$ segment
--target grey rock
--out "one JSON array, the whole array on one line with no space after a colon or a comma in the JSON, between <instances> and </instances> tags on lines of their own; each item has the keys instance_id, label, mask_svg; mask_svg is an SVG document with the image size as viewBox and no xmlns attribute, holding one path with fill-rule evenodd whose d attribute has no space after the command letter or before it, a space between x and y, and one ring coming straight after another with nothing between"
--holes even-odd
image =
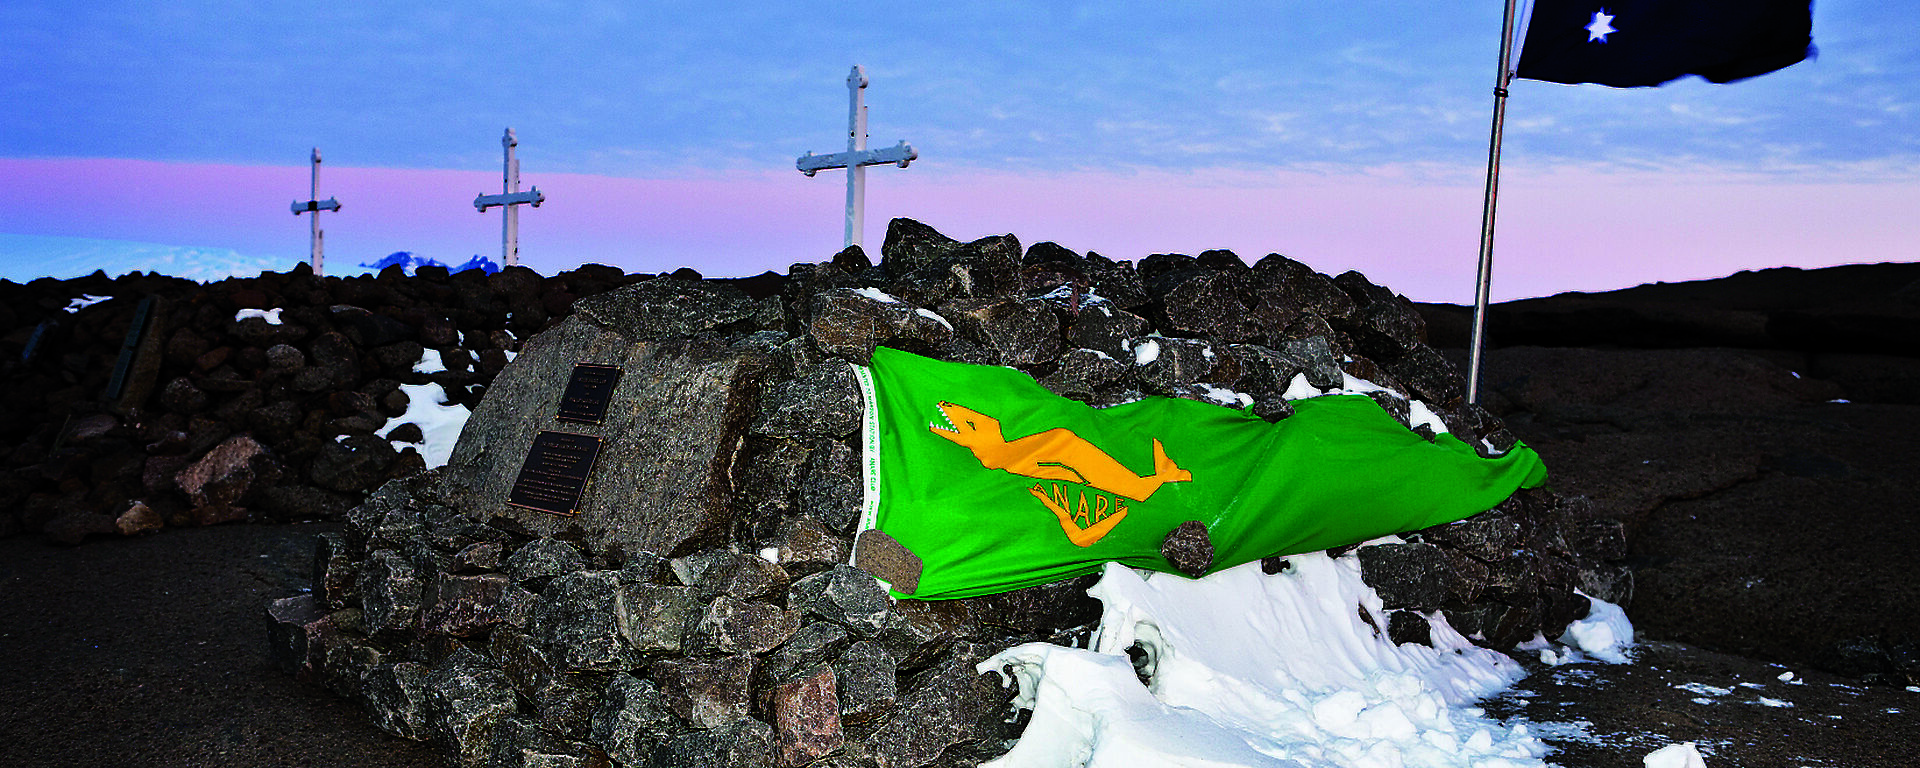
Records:
<instances>
[{"instance_id":1,"label":"grey rock","mask_svg":"<svg viewBox=\"0 0 1920 768\"><path fill-rule=\"evenodd\" d=\"M1422 614L1412 611L1398 610L1389 612L1386 631L1388 639L1396 645L1411 643L1431 647L1431 624Z\"/></svg>"},{"instance_id":2,"label":"grey rock","mask_svg":"<svg viewBox=\"0 0 1920 768\"><path fill-rule=\"evenodd\" d=\"M570 739L586 738L592 719L600 705L606 675L590 674L563 674L548 676L529 698L539 725L549 732Z\"/></svg>"},{"instance_id":3,"label":"grey rock","mask_svg":"<svg viewBox=\"0 0 1920 768\"><path fill-rule=\"evenodd\" d=\"M881 630L890 606L890 599L884 587L870 574L847 565L837 565L832 568L795 581L788 591L788 606L792 609L839 623L864 636L871 636Z\"/></svg>"},{"instance_id":4,"label":"grey rock","mask_svg":"<svg viewBox=\"0 0 1920 768\"><path fill-rule=\"evenodd\" d=\"M805 576L847 561L851 553L851 541L829 531L823 523L808 517L797 517L782 521L774 540L780 567L790 575Z\"/></svg>"},{"instance_id":5,"label":"grey rock","mask_svg":"<svg viewBox=\"0 0 1920 768\"><path fill-rule=\"evenodd\" d=\"M358 578L362 595L363 623L370 635L398 635L412 632L418 625L418 619L424 599L426 583L414 564L394 551L383 549L373 551L363 565Z\"/></svg>"},{"instance_id":6,"label":"grey rock","mask_svg":"<svg viewBox=\"0 0 1920 768\"><path fill-rule=\"evenodd\" d=\"M1350 271L1333 278L1333 282L1354 301L1355 311L1349 320L1335 325L1352 336L1358 352L1370 357L1392 359L1425 342L1425 322L1407 301L1386 288L1370 283L1361 273Z\"/></svg>"},{"instance_id":7,"label":"grey rock","mask_svg":"<svg viewBox=\"0 0 1920 768\"><path fill-rule=\"evenodd\" d=\"M1170 337L1152 337L1136 340L1134 360L1139 360L1141 348L1151 344L1151 359L1136 365L1139 378L1148 393L1172 396L1186 394L1195 384L1208 383L1220 359L1210 343L1202 340Z\"/></svg>"},{"instance_id":8,"label":"grey rock","mask_svg":"<svg viewBox=\"0 0 1920 768\"><path fill-rule=\"evenodd\" d=\"M1504 510L1508 507L1504 505L1493 510L1452 523L1427 529L1420 533L1429 541L1463 552L1483 562L1491 562L1503 558L1510 552L1522 546L1525 540L1525 531L1519 517Z\"/></svg>"},{"instance_id":9,"label":"grey rock","mask_svg":"<svg viewBox=\"0 0 1920 768\"><path fill-rule=\"evenodd\" d=\"M1109 304L1091 305L1074 317L1067 334L1068 341L1076 347L1096 350L1119 360L1132 362L1132 340L1148 335L1151 325L1146 319Z\"/></svg>"},{"instance_id":10,"label":"grey rock","mask_svg":"<svg viewBox=\"0 0 1920 768\"><path fill-rule=\"evenodd\" d=\"M1448 563L1438 547L1422 543L1365 545L1356 551L1361 565L1363 580L1378 593L1386 609L1410 609L1423 612L1438 609L1446 597L1446 586L1449 570Z\"/></svg>"},{"instance_id":11,"label":"grey rock","mask_svg":"<svg viewBox=\"0 0 1920 768\"><path fill-rule=\"evenodd\" d=\"M588 551L618 560L636 550L675 555L724 537L732 520L731 467L748 419L755 412L766 354L735 348L710 338L636 341L576 317L528 341L520 357L500 374L466 426L445 472L463 479L449 490L460 507L482 521L536 536L577 535ZM614 365L623 371L600 425L564 424L565 430L601 439L595 469L571 517L511 507L506 502L537 431L563 428L553 417L574 364L581 362Z\"/></svg>"},{"instance_id":12,"label":"grey rock","mask_svg":"<svg viewBox=\"0 0 1920 768\"><path fill-rule=\"evenodd\" d=\"M749 555L720 550L700 571L690 584L703 599L723 594L739 600L750 600L781 592L788 586L787 574L780 566L755 555Z\"/></svg>"},{"instance_id":13,"label":"grey rock","mask_svg":"<svg viewBox=\"0 0 1920 768\"><path fill-rule=\"evenodd\" d=\"M928 354L942 345L954 334L948 320L898 299L885 300L851 289L840 288L815 295L809 305L807 335L823 353L864 365L869 363L874 347L884 346Z\"/></svg>"},{"instance_id":14,"label":"grey rock","mask_svg":"<svg viewBox=\"0 0 1920 768\"><path fill-rule=\"evenodd\" d=\"M840 749L844 740L840 715L842 706L837 696L834 669L818 664L811 672L774 687L769 707L774 728L777 764L790 768L805 765Z\"/></svg>"},{"instance_id":15,"label":"grey rock","mask_svg":"<svg viewBox=\"0 0 1920 768\"><path fill-rule=\"evenodd\" d=\"M751 533L756 538L765 536L794 510L797 491L811 451L807 442L802 440L749 437L737 465L738 479L736 486L738 496L737 505L754 528Z\"/></svg>"},{"instance_id":16,"label":"grey rock","mask_svg":"<svg viewBox=\"0 0 1920 768\"><path fill-rule=\"evenodd\" d=\"M799 627L799 615L766 602L742 602L722 593L709 603L699 618L688 630L685 651L694 655L749 653L763 653L785 642Z\"/></svg>"},{"instance_id":17,"label":"grey rock","mask_svg":"<svg viewBox=\"0 0 1920 768\"><path fill-rule=\"evenodd\" d=\"M536 591L542 590L553 578L587 569L587 562L575 547L559 540L548 538L539 538L522 545L505 562L505 573L517 583Z\"/></svg>"},{"instance_id":18,"label":"grey rock","mask_svg":"<svg viewBox=\"0 0 1920 768\"><path fill-rule=\"evenodd\" d=\"M668 707L676 716L702 729L717 728L735 723L747 716L750 704L749 687L756 660L747 654L706 660L666 659L652 662L649 677L658 683Z\"/></svg>"},{"instance_id":19,"label":"grey rock","mask_svg":"<svg viewBox=\"0 0 1920 768\"><path fill-rule=\"evenodd\" d=\"M851 635L843 626L825 621L815 621L799 628L786 642L764 658L764 666L769 677L776 680L787 679L802 669L814 664L830 660L847 648L851 640Z\"/></svg>"},{"instance_id":20,"label":"grey rock","mask_svg":"<svg viewBox=\"0 0 1920 768\"><path fill-rule=\"evenodd\" d=\"M1413 347L1384 366L1388 373L1409 388L1408 394L1432 406L1451 408L1464 401L1466 384L1464 378L1439 352L1421 343Z\"/></svg>"},{"instance_id":21,"label":"grey rock","mask_svg":"<svg viewBox=\"0 0 1920 768\"><path fill-rule=\"evenodd\" d=\"M1211 566L1214 558L1214 548L1210 540L1206 526L1198 521L1189 520L1179 524L1163 538L1159 552L1177 571L1195 579L1204 575Z\"/></svg>"},{"instance_id":22,"label":"grey rock","mask_svg":"<svg viewBox=\"0 0 1920 768\"><path fill-rule=\"evenodd\" d=\"M622 671L638 667L639 657L623 638L620 625L621 579L617 571L580 571L557 578L541 593L534 607L528 633L543 646L551 663L559 670L575 672L592 671Z\"/></svg>"},{"instance_id":23,"label":"grey rock","mask_svg":"<svg viewBox=\"0 0 1920 768\"><path fill-rule=\"evenodd\" d=\"M885 717L892 711L898 699L897 678L898 667L894 656L879 644L869 641L862 641L849 646L833 663L841 715L848 723L867 723Z\"/></svg>"},{"instance_id":24,"label":"grey rock","mask_svg":"<svg viewBox=\"0 0 1920 768\"><path fill-rule=\"evenodd\" d=\"M272 460L267 448L246 435L236 435L219 444L201 458L180 471L174 479L177 485L187 496L192 506L191 516L197 524L211 524L244 518L247 512L239 506L260 479L269 472Z\"/></svg>"},{"instance_id":25,"label":"grey rock","mask_svg":"<svg viewBox=\"0 0 1920 768\"><path fill-rule=\"evenodd\" d=\"M795 378L772 385L763 400L760 412L749 429L752 434L776 437L801 437L820 436L842 438L852 435L860 428L861 412L860 394L850 368L842 361L829 361L802 372Z\"/></svg>"},{"instance_id":26,"label":"grey rock","mask_svg":"<svg viewBox=\"0 0 1920 768\"><path fill-rule=\"evenodd\" d=\"M561 740L542 730L540 725L520 717L506 717L498 721L493 728L488 763L489 768L605 768L605 759L596 759L590 747L584 743Z\"/></svg>"},{"instance_id":27,"label":"grey rock","mask_svg":"<svg viewBox=\"0 0 1920 768\"><path fill-rule=\"evenodd\" d=\"M1317 388L1330 389L1344 386L1344 379L1339 361L1327 336L1316 335L1302 338L1293 338L1281 342L1276 350L1297 362L1307 377L1308 383Z\"/></svg>"},{"instance_id":28,"label":"grey rock","mask_svg":"<svg viewBox=\"0 0 1920 768\"><path fill-rule=\"evenodd\" d=\"M1075 348L1060 355L1054 371L1039 379L1040 384L1055 394L1084 402L1093 400L1100 391L1125 381L1129 367L1107 353L1091 349Z\"/></svg>"},{"instance_id":29,"label":"grey rock","mask_svg":"<svg viewBox=\"0 0 1920 768\"><path fill-rule=\"evenodd\" d=\"M724 727L681 734L670 738L656 754L653 765L662 768L709 768L715 766L728 766L732 768L768 768L775 765L774 732L766 723L751 719L742 719Z\"/></svg>"},{"instance_id":30,"label":"grey rock","mask_svg":"<svg viewBox=\"0 0 1920 768\"><path fill-rule=\"evenodd\" d=\"M352 560L348 540L344 534L330 531L317 534L314 541L313 570L312 582L314 592L327 610L336 610L358 602L358 564Z\"/></svg>"},{"instance_id":31,"label":"grey rock","mask_svg":"<svg viewBox=\"0 0 1920 768\"><path fill-rule=\"evenodd\" d=\"M1255 285L1285 292L1302 310L1324 318L1343 319L1352 315L1355 309L1354 300L1329 278L1296 261L1277 254L1270 254L1252 266Z\"/></svg>"},{"instance_id":32,"label":"grey rock","mask_svg":"<svg viewBox=\"0 0 1920 768\"><path fill-rule=\"evenodd\" d=\"M487 649L488 654L506 675L520 694L531 698L555 671L545 648L518 628L506 627L490 633Z\"/></svg>"},{"instance_id":33,"label":"grey rock","mask_svg":"<svg viewBox=\"0 0 1920 768\"><path fill-rule=\"evenodd\" d=\"M1005 721L1014 692L1000 687L997 677L979 673L972 667L990 655L984 646L968 645L919 675L913 687L901 700L894 714L867 741L877 759L890 768L916 768L934 763L949 747L963 750L998 747L1006 732Z\"/></svg>"},{"instance_id":34,"label":"grey rock","mask_svg":"<svg viewBox=\"0 0 1920 768\"><path fill-rule=\"evenodd\" d=\"M505 544L497 541L482 541L463 546L455 553L453 569L459 573L472 573L496 571L502 567L505 555Z\"/></svg>"},{"instance_id":35,"label":"grey rock","mask_svg":"<svg viewBox=\"0 0 1920 768\"><path fill-rule=\"evenodd\" d=\"M337 630L318 596L311 593L273 601L267 610L270 648L276 662L283 671L303 681L310 681L319 677L325 664L326 648Z\"/></svg>"},{"instance_id":36,"label":"grey rock","mask_svg":"<svg viewBox=\"0 0 1920 768\"><path fill-rule=\"evenodd\" d=\"M632 648L641 653L677 653L681 651L689 625L700 616L701 605L696 592L687 587L657 585L627 580L619 586L618 624L621 634Z\"/></svg>"},{"instance_id":37,"label":"grey rock","mask_svg":"<svg viewBox=\"0 0 1920 768\"><path fill-rule=\"evenodd\" d=\"M389 471L399 459L399 455L388 440L369 433L348 435L344 440L324 443L309 465L308 476L315 484L323 488L344 493L364 492L375 488L386 479Z\"/></svg>"},{"instance_id":38,"label":"grey rock","mask_svg":"<svg viewBox=\"0 0 1920 768\"><path fill-rule=\"evenodd\" d=\"M422 617L422 627L428 631L458 637L475 637L483 634L499 623L525 624L537 596L514 584L507 576L496 574L466 576L442 573L435 584L433 600Z\"/></svg>"},{"instance_id":39,"label":"grey rock","mask_svg":"<svg viewBox=\"0 0 1920 768\"><path fill-rule=\"evenodd\" d=\"M901 600L894 603L885 619L878 639L897 662L909 666L922 666L949 643L967 635L976 624L967 603L956 601Z\"/></svg>"},{"instance_id":40,"label":"grey rock","mask_svg":"<svg viewBox=\"0 0 1920 768\"><path fill-rule=\"evenodd\" d=\"M497 722L515 712L517 706L511 685L499 670L483 666L477 654L463 650L455 653L433 670L429 677L431 692L429 712L435 735L444 742L455 764L467 768L481 768L491 755L493 728Z\"/></svg>"},{"instance_id":41,"label":"grey rock","mask_svg":"<svg viewBox=\"0 0 1920 768\"><path fill-rule=\"evenodd\" d=\"M582 318L634 340L654 340L716 331L778 329L785 320L778 301L755 301L737 288L718 282L664 276L579 299L573 309Z\"/></svg>"},{"instance_id":42,"label":"grey rock","mask_svg":"<svg viewBox=\"0 0 1920 768\"><path fill-rule=\"evenodd\" d=\"M358 633L342 630L334 635L324 649L324 667L321 671L320 680L328 689L343 697L364 701L367 697L365 681L369 673L387 661L385 652ZM336 627L358 622L358 610L345 609L330 615Z\"/></svg>"},{"instance_id":43,"label":"grey rock","mask_svg":"<svg viewBox=\"0 0 1920 768\"><path fill-rule=\"evenodd\" d=\"M816 445L809 456L797 499L797 509L801 514L819 521L832 531L843 534L850 531L858 519L861 502L860 473L856 449L838 441L822 441Z\"/></svg>"},{"instance_id":44,"label":"grey rock","mask_svg":"<svg viewBox=\"0 0 1920 768\"><path fill-rule=\"evenodd\" d=\"M653 751L664 742L675 726L674 717L659 689L652 682L625 675L617 675L607 685L599 708L592 718L590 729L590 741L605 751L608 757L624 765L646 765Z\"/></svg>"},{"instance_id":45,"label":"grey rock","mask_svg":"<svg viewBox=\"0 0 1920 768\"><path fill-rule=\"evenodd\" d=\"M1051 361L1058 356L1062 348L1060 320L1052 309L1042 300L997 298L958 302L942 307L943 313L955 326L961 335L991 350L998 365L1029 366Z\"/></svg>"},{"instance_id":46,"label":"grey rock","mask_svg":"<svg viewBox=\"0 0 1920 768\"><path fill-rule=\"evenodd\" d=\"M363 693L376 725L397 736L417 741L427 741L434 736L430 711L433 695L432 674L428 667L417 662L404 661L376 666L368 671L363 679Z\"/></svg>"}]
</instances>

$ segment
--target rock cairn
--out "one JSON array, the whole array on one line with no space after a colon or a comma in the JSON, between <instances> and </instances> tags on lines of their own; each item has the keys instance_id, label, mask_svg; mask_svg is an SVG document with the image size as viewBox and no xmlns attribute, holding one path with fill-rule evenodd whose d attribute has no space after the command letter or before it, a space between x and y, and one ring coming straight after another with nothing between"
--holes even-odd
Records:
<instances>
[{"instance_id":1,"label":"rock cairn","mask_svg":"<svg viewBox=\"0 0 1920 768\"><path fill-rule=\"evenodd\" d=\"M73 280L0 281L0 394L8 405L0 411L0 535L43 532L56 542L77 543L88 535L135 535L164 527L228 522L338 519L381 484L424 468L419 454L373 434L408 406L401 384L439 383L453 402L473 407L522 340L568 315L576 298L652 277L592 264L548 279L521 267L492 274L427 267L410 276L396 266L374 276L317 278L302 264L291 271L207 284L137 273L111 280L101 273ZM430 374L413 371L425 351L436 351L446 370ZM146 333L129 339L129 327L148 298ZM246 310L279 310L277 325L262 317L235 318ZM110 298L69 312L69 301L86 296ZM119 392L108 392L119 371Z\"/></svg>"},{"instance_id":2,"label":"rock cairn","mask_svg":"<svg viewBox=\"0 0 1920 768\"><path fill-rule=\"evenodd\" d=\"M1428 405L1466 442L1499 451L1513 441L1496 419L1463 402L1461 377L1423 342L1423 323L1406 300L1352 272L1331 279L1276 254L1249 266L1231 252L1151 256L1133 265L1042 243L1025 250L1009 235L960 244L917 222L893 220L876 266L857 247L776 278L734 283L669 274L579 300L569 318L534 340L492 386L448 467L391 481L347 515L345 531L319 536L312 592L277 601L270 610L275 650L288 671L362 703L380 726L405 738L435 741L458 766L966 766L1005 751L1026 724L1010 717L1012 693L974 665L1019 641L1084 642L1099 618L1088 576L999 595L952 601L891 601L874 578L845 564L856 518L859 403L846 362L865 362L878 344L951 360L1019 367L1061 395L1101 405L1152 394L1211 400L1239 392L1268 420L1291 414L1283 394L1297 375L1324 389L1355 375L1395 390L1374 397L1404 422L1411 397ZM1558 632L1588 609L1583 593L1622 603L1630 594L1620 530L1551 491L1528 491L1477 517L1353 550L1388 611L1363 617L1396 642L1426 642L1428 616L1439 610L1456 629L1496 649ZM623 435L686 434L700 439L594 470L617 475L583 499L645 499L674 514L609 511L577 523L502 512L481 486L531 416L584 349L650 383L639 391L684 405L616 426Z\"/></svg>"}]
</instances>

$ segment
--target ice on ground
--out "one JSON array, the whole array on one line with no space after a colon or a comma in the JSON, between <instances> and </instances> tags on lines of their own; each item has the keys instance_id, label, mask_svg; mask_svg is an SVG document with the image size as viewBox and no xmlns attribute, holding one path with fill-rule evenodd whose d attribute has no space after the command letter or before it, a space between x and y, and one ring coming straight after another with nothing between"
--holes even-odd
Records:
<instances>
[{"instance_id":1,"label":"ice on ground","mask_svg":"<svg viewBox=\"0 0 1920 768\"><path fill-rule=\"evenodd\" d=\"M70 313L75 313L82 308L111 299L113 297L107 296L96 296L88 294L83 294L82 296L72 299L65 308L65 312Z\"/></svg>"},{"instance_id":2,"label":"ice on ground","mask_svg":"<svg viewBox=\"0 0 1920 768\"><path fill-rule=\"evenodd\" d=\"M1696 682L1674 684L1674 688L1706 696L1724 696L1732 693L1732 688L1724 688Z\"/></svg>"},{"instance_id":3,"label":"ice on ground","mask_svg":"<svg viewBox=\"0 0 1920 768\"><path fill-rule=\"evenodd\" d=\"M1386 615L1378 596L1362 582L1357 558L1335 559L1316 553L1291 556L1289 570L1268 576L1252 563L1196 580L1156 572L1147 576L1111 563L1090 593L1105 605L1099 629L1088 651L1035 642L1016 646L979 665L983 672L1010 668L1020 687L1016 705L1034 712L1022 738L1007 754L988 764L997 768L1160 766L1542 766L1547 747L1522 724L1507 728L1472 705L1523 677L1520 665L1500 653L1475 646L1452 629L1438 612L1430 617L1432 646L1392 644L1358 614ZM1143 687L1126 652L1132 646L1143 652L1149 683Z\"/></svg>"},{"instance_id":4,"label":"ice on ground","mask_svg":"<svg viewBox=\"0 0 1920 768\"><path fill-rule=\"evenodd\" d=\"M1287 390L1282 394L1282 398L1287 401L1306 399L1321 396L1323 392L1310 384L1307 377L1304 373L1297 373L1289 382Z\"/></svg>"},{"instance_id":5,"label":"ice on ground","mask_svg":"<svg viewBox=\"0 0 1920 768\"><path fill-rule=\"evenodd\" d=\"M403 424L412 423L418 426L424 436L420 443L391 441L396 451L411 447L421 454L430 469L445 465L471 412L463 405L449 403L447 394L439 384L430 383L418 385L400 385L400 390L408 396L408 405L404 414L390 419L376 434L384 439L396 428Z\"/></svg>"},{"instance_id":6,"label":"ice on ground","mask_svg":"<svg viewBox=\"0 0 1920 768\"><path fill-rule=\"evenodd\" d=\"M1632 645L1633 627L1620 606L1580 593L1588 598L1591 606L1586 617L1569 625L1560 639L1563 643L1576 647L1591 657L1610 663L1619 664L1631 662L1627 652Z\"/></svg>"},{"instance_id":7,"label":"ice on ground","mask_svg":"<svg viewBox=\"0 0 1920 768\"><path fill-rule=\"evenodd\" d=\"M1765 706L1777 708L1791 708L1795 706L1793 702L1762 696L1757 698L1757 703Z\"/></svg>"},{"instance_id":8,"label":"ice on ground","mask_svg":"<svg viewBox=\"0 0 1920 768\"><path fill-rule=\"evenodd\" d=\"M445 365L440 352L434 349L429 348L424 350L421 359L412 368L412 372L426 374L444 372L448 370Z\"/></svg>"},{"instance_id":9,"label":"ice on ground","mask_svg":"<svg viewBox=\"0 0 1920 768\"><path fill-rule=\"evenodd\" d=\"M1250 407L1253 403L1252 396L1244 393L1240 393L1227 389L1208 384L1200 384L1202 394L1211 401L1224 406L1239 408Z\"/></svg>"},{"instance_id":10,"label":"ice on ground","mask_svg":"<svg viewBox=\"0 0 1920 768\"><path fill-rule=\"evenodd\" d=\"M263 318L270 325L282 325L281 313L284 309L276 308L270 310L248 309L242 309L236 312L234 319L236 323L251 317Z\"/></svg>"},{"instance_id":11,"label":"ice on ground","mask_svg":"<svg viewBox=\"0 0 1920 768\"><path fill-rule=\"evenodd\" d=\"M1643 757L1643 765L1647 768L1705 768L1704 760L1693 742L1685 742L1661 748Z\"/></svg>"},{"instance_id":12,"label":"ice on ground","mask_svg":"<svg viewBox=\"0 0 1920 768\"><path fill-rule=\"evenodd\" d=\"M902 303L900 300L876 288L868 287L852 289L855 294L868 298L881 303Z\"/></svg>"},{"instance_id":13,"label":"ice on ground","mask_svg":"<svg viewBox=\"0 0 1920 768\"><path fill-rule=\"evenodd\" d=\"M916 313L920 315L931 319L939 323L950 332L954 330L954 326L944 317L928 309L922 308L916 308Z\"/></svg>"},{"instance_id":14,"label":"ice on ground","mask_svg":"<svg viewBox=\"0 0 1920 768\"><path fill-rule=\"evenodd\" d=\"M1445 434L1449 431L1444 421L1420 400L1409 400L1409 422L1412 427L1426 426L1436 434Z\"/></svg>"},{"instance_id":15,"label":"ice on ground","mask_svg":"<svg viewBox=\"0 0 1920 768\"><path fill-rule=\"evenodd\" d=\"M1036 298L1047 300L1071 301L1075 286L1068 284L1064 284L1057 287L1048 293ZM1080 300L1077 309L1084 310L1091 306L1101 304L1108 304L1109 300L1083 287L1080 292ZM1103 307L1101 311L1110 316L1110 311Z\"/></svg>"},{"instance_id":16,"label":"ice on ground","mask_svg":"<svg viewBox=\"0 0 1920 768\"><path fill-rule=\"evenodd\" d=\"M1160 353L1160 348L1158 342L1150 337L1139 341L1134 347L1135 365L1144 366L1156 361Z\"/></svg>"}]
</instances>

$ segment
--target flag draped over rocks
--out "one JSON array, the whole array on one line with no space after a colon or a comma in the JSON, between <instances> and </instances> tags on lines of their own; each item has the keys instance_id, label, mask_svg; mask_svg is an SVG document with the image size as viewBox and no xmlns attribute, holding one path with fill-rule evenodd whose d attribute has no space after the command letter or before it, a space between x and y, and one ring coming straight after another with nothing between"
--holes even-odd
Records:
<instances>
[{"instance_id":1,"label":"flag draped over rocks","mask_svg":"<svg viewBox=\"0 0 1920 768\"><path fill-rule=\"evenodd\" d=\"M1488 459L1449 433L1424 439L1365 395L1330 395L1294 401L1294 415L1271 423L1247 410L1184 399L1153 396L1100 410L1051 393L1025 373L1010 368L939 361L883 347L857 373L868 401L864 468L867 494L855 564L888 581L896 595L932 599L992 594L1096 571L1106 562L1197 576L1266 557L1321 550L1464 519L1545 481L1546 469L1537 454L1523 445Z\"/></svg>"}]
</instances>

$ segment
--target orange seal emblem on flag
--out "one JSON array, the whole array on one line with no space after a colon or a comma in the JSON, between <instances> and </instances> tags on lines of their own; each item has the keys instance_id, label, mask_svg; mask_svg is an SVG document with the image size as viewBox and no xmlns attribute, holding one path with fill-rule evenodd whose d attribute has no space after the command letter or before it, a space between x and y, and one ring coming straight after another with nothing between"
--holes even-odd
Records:
<instances>
[{"instance_id":1,"label":"orange seal emblem on flag","mask_svg":"<svg viewBox=\"0 0 1920 768\"><path fill-rule=\"evenodd\" d=\"M1037 483L1027 490L1057 517L1070 542L1086 548L1104 537L1127 516L1125 500L1144 501L1166 483L1192 481L1192 472L1178 466L1166 453L1158 438L1153 440L1153 473L1139 476L1104 451L1068 429L1055 428L1010 440L1005 437L998 419L943 400L937 404L946 424L929 424L930 431L968 449L983 467L1052 483ZM1075 504L1066 482L1115 496L1112 500L1099 493L1090 496L1082 489Z\"/></svg>"}]
</instances>

